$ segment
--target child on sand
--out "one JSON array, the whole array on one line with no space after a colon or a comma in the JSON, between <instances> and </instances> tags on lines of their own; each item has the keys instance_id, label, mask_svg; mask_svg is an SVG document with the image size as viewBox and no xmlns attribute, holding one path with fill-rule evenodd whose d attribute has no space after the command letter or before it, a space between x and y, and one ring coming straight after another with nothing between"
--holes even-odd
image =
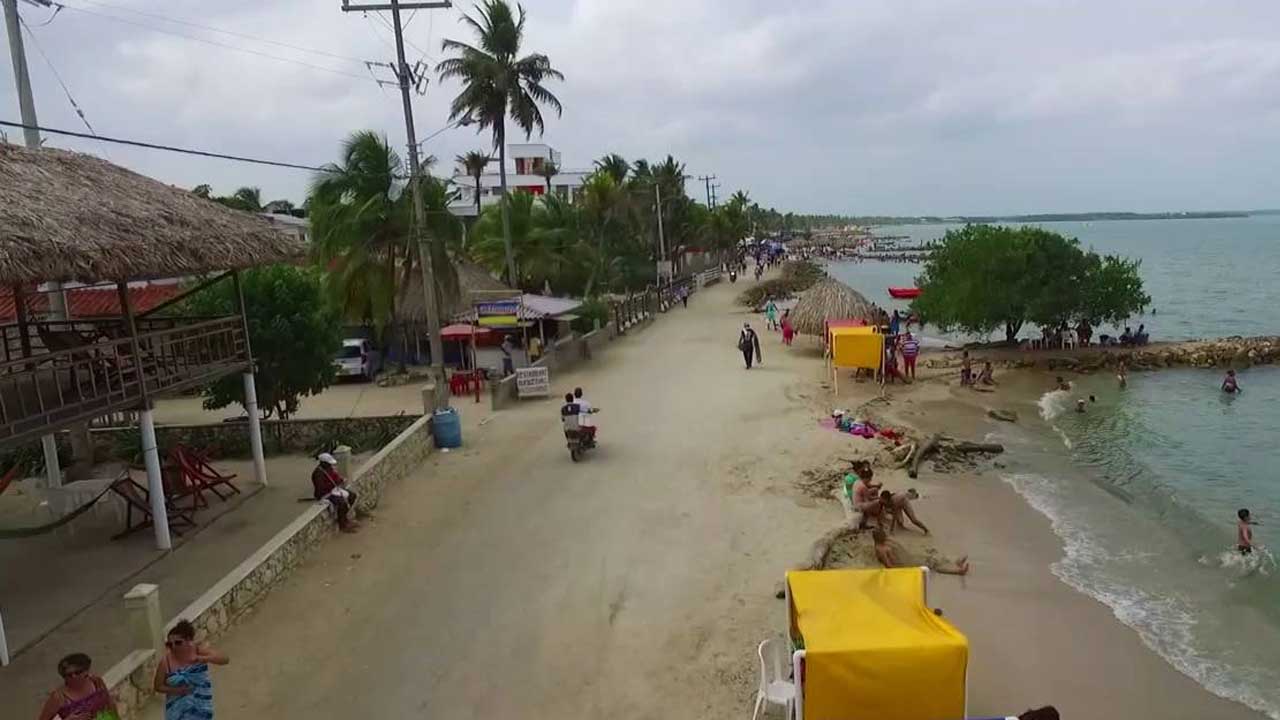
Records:
<instances>
[{"instance_id":1,"label":"child on sand","mask_svg":"<svg viewBox=\"0 0 1280 720\"><path fill-rule=\"evenodd\" d=\"M910 502L919 498L917 491L912 488L903 493L893 493L887 490L882 491L880 495L883 508L891 516L890 533L899 527L906 528L904 516L908 519L926 535L930 533L926 525L918 519Z\"/></svg>"},{"instance_id":2,"label":"child on sand","mask_svg":"<svg viewBox=\"0 0 1280 720\"><path fill-rule=\"evenodd\" d=\"M974 382L972 367L972 363L968 351L963 351L962 355L961 378L961 386L972 386Z\"/></svg>"},{"instance_id":3,"label":"child on sand","mask_svg":"<svg viewBox=\"0 0 1280 720\"><path fill-rule=\"evenodd\" d=\"M885 568L917 567L924 565L933 571L941 574L966 575L970 570L966 555L953 563L932 553L927 557L924 562L917 562L904 549L888 540L887 536L883 530L877 528L872 530L872 535L876 557Z\"/></svg>"}]
</instances>

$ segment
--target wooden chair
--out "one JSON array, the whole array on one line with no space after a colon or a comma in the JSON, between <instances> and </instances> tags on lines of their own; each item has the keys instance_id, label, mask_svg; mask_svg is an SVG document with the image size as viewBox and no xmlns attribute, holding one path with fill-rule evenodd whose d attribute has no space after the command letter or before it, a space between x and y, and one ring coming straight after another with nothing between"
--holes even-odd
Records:
<instances>
[{"instance_id":1,"label":"wooden chair","mask_svg":"<svg viewBox=\"0 0 1280 720\"><path fill-rule=\"evenodd\" d=\"M179 444L170 453L171 460L175 463L186 482L199 488L197 492L207 490L224 501L241 492L232 480L236 478L236 474L223 474L211 465L208 454ZM229 492L224 496L220 488L224 488Z\"/></svg>"},{"instance_id":2,"label":"wooden chair","mask_svg":"<svg viewBox=\"0 0 1280 720\"><path fill-rule=\"evenodd\" d=\"M125 529L111 538L115 540L124 537L136 531L153 525L153 518L149 498L149 490L135 481L127 473L110 485L111 491L123 499L126 504L126 512ZM176 535L181 535L184 527L195 528L196 524L191 515L192 511L165 504L170 528ZM135 523L134 518L135 510L140 518Z\"/></svg>"}]
</instances>

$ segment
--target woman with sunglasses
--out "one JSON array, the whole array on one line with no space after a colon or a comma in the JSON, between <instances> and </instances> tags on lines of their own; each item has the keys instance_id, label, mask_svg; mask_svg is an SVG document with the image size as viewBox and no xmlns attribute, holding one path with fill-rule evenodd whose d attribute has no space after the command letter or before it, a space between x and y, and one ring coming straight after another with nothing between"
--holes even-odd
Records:
<instances>
[{"instance_id":1,"label":"woman with sunglasses","mask_svg":"<svg viewBox=\"0 0 1280 720\"><path fill-rule=\"evenodd\" d=\"M116 706L102 678L90 673L92 659L84 653L74 653L65 657L58 663L57 670L64 684L51 693L39 715L39 720L50 720L56 716L66 720L93 720L104 715L109 718L116 718Z\"/></svg>"},{"instance_id":2,"label":"woman with sunglasses","mask_svg":"<svg viewBox=\"0 0 1280 720\"><path fill-rule=\"evenodd\" d=\"M188 620L180 620L167 635L165 655L157 667L154 683L154 690L165 695L165 720L208 720L214 717L214 707L209 665L226 665L229 661L227 656L208 646L195 643L195 628Z\"/></svg>"}]
</instances>

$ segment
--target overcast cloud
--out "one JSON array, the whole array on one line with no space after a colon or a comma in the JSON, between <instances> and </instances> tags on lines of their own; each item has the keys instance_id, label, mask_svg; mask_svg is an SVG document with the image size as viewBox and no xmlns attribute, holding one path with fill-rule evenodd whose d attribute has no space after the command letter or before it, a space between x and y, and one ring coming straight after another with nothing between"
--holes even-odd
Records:
<instances>
[{"instance_id":1,"label":"overcast cloud","mask_svg":"<svg viewBox=\"0 0 1280 720\"><path fill-rule=\"evenodd\" d=\"M567 78L554 89L566 107L563 118L549 117L545 140L562 152L566 168L580 168L606 152L657 160L671 152L695 175L717 174L723 195L744 188L759 203L797 211L894 214L1257 208L1280 206L1280 5L1266 2L1184 1L805 0L528 0L527 48L546 53ZM160 14L352 58L385 61L393 56L390 31L378 18L341 12L338 0L64 0L69 8L33 33L99 133L310 164L332 161L343 137L353 129L374 128L402 147L404 131L395 89L380 89L359 62L307 53L162 21L126 10ZM225 194L240 185L260 185L266 198L302 199L310 177L303 173L51 137L50 144L93 152L165 181L188 187L206 181ZM40 123L69 130L83 128L34 43L27 43ZM410 42L437 60L442 37L467 37L457 18L470 2L455 9L418 12L407 29ZM420 138L442 127L455 87L435 85L415 101ZM428 143L428 151L443 159L490 144L465 128L446 131ZM343 76L152 31L151 27L341 70ZM7 50L0 61L0 119L18 119ZM26 20L35 27L52 13L19 1Z\"/></svg>"}]
</instances>

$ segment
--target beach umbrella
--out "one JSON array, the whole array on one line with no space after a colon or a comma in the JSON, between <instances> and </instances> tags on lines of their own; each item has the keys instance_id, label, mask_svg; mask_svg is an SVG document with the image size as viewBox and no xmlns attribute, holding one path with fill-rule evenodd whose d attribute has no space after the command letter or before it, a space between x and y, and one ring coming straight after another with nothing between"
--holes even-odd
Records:
<instances>
[{"instance_id":1,"label":"beach umbrella","mask_svg":"<svg viewBox=\"0 0 1280 720\"><path fill-rule=\"evenodd\" d=\"M874 306L867 298L843 283L829 278L819 282L802 294L790 314L790 319L797 333L822 336L828 320L872 319Z\"/></svg>"}]
</instances>

